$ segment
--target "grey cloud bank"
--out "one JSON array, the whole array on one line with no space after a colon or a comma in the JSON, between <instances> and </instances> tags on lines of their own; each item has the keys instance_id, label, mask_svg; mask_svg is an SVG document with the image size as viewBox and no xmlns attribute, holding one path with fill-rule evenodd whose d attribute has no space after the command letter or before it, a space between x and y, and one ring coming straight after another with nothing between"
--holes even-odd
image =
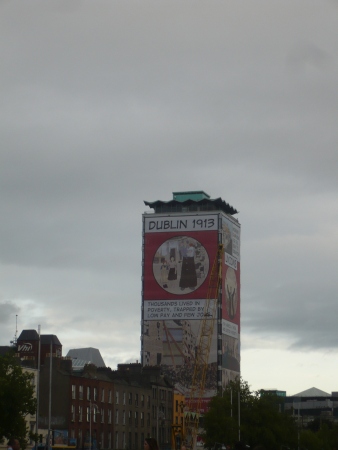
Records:
<instances>
[{"instance_id":1,"label":"grey cloud bank","mask_svg":"<svg viewBox=\"0 0 338 450\"><path fill-rule=\"evenodd\" d=\"M313 370L311 386L303 385L309 354L318 361L318 352L333 352L338 344L334 321L337 314L338 224L337 199L338 133L337 54L338 5L333 1L302 1L210 2L191 4L179 2L3 2L0 7L1 102L0 197L0 248L1 278L0 299L1 343L5 346L15 333L15 314L19 314L19 329L42 327L42 332L57 334L66 352L70 347L98 346L109 365L140 358L141 214L147 209L142 200L170 199L172 191L202 189L213 197L220 196L238 209L242 230L242 375L257 388L273 385L296 392L315 385L325 391L338 390L322 373L337 370L330 357ZM279 362L271 369L270 342L281 351L274 356L294 373L294 378L278 378Z\"/></svg>"}]
</instances>

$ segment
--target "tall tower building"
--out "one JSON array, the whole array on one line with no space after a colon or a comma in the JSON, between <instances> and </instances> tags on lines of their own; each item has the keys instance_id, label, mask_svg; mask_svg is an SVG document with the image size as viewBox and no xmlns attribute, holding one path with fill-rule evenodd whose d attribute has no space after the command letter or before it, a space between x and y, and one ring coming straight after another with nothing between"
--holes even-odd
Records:
<instances>
[{"instance_id":1,"label":"tall tower building","mask_svg":"<svg viewBox=\"0 0 338 450\"><path fill-rule=\"evenodd\" d=\"M143 365L161 365L163 372L173 380L177 391L186 396L190 393L198 343L201 338L201 323L206 319L204 308L207 300L211 269L216 260L219 244L223 244L222 267L222 280L217 297L218 302L210 347L202 412L210 398L223 389L229 381L240 375L240 224L234 216L239 212L220 198L212 199L204 191L190 191L188 192L173 192L173 200L145 202L152 210L143 214L142 279L142 311L141 356Z\"/></svg>"}]
</instances>

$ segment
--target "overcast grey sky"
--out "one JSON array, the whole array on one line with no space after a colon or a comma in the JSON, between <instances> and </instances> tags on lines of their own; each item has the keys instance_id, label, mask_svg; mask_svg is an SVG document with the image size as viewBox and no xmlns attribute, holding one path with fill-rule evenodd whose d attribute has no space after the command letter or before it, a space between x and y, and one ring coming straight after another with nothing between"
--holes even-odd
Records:
<instances>
[{"instance_id":1,"label":"overcast grey sky","mask_svg":"<svg viewBox=\"0 0 338 450\"><path fill-rule=\"evenodd\" d=\"M254 389L274 387L293 394L313 386L328 392L337 390L338 313L338 174L338 2L334 0L176 1L0 1L1 104L0 193L0 345L7 345L14 335L16 313L19 330L41 326L43 334L57 334L65 355L70 348L90 346L99 348L109 366L140 358L141 251L142 213L148 209L142 200L171 200L173 191L202 189L213 198L221 197L240 211L237 217L242 225L241 259L242 313L242 376Z\"/></svg>"}]
</instances>

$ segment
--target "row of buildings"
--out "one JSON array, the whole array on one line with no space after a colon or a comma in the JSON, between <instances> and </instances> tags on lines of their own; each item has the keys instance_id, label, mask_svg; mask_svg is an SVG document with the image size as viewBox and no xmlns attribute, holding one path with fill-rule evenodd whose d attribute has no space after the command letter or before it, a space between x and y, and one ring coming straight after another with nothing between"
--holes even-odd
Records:
<instances>
[{"instance_id":1,"label":"row of buildings","mask_svg":"<svg viewBox=\"0 0 338 450\"><path fill-rule=\"evenodd\" d=\"M160 366L142 366L138 362L131 364L120 364L116 370L106 367L97 349L83 349L70 351L66 357L62 357L62 345L56 335L39 335L36 330L23 330L17 340L15 351L24 369L34 372L37 385L38 407L37 416L27 416L29 429L33 432L37 430L43 443L50 438L50 444L61 448L70 446L80 449L127 449L142 450L145 437L156 437L162 449L179 448L183 435L184 397L175 391L172 382L163 374ZM83 357L90 356L91 359L78 359L77 354Z\"/></svg>"},{"instance_id":2,"label":"row of buildings","mask_svg":"<svg viewBox=\"0 0 338 450\"><path fill-rule=\"evenodd\" d=\"M70 445L79 449L124 449L142 450L145 437L156 437L162 450L168 448L179 449L184 432L184 416L187 402L191 411L205 412L212 397L222 392L229 382L240 376L240 357L241 311L240 244L241 226L236 216L238 211L220 198L211 199L204 191L173 192L172 200L144 202L152 211L146 211L142 216L142 254L141 339L140 363L118 365L117 371L106 367L97 349L72 350L63 358L61 344L56 335L40 335L34 330L24 330L17 340L15 351L25 369L36 372L38 403L37 417L28 417L30 431L38 430L43 440L48 438L54 446L65 447ZM313 396L299 395L291 399L283 396L283 408L298 417L310 418L319 414L334 419L338 413L338 396L313 392ZM194 367L202 363L206 375L196 407L188 398L194 390Z\"/></svg>"},{"instance_id":3,"label":"row of buildings","mask_svg":"<svg viewBox=\"0 0 338 450\"><path fill-rule=\"evenodd\" d=\"M22 364L23 369L34 373L37 393L39 399L37 416L27 416L28 427L33 433L37 430L44 444L49 436L51 446L62 448L71 447L81 449L94 449L124 449L142 450L144 439L148 437L156 437L162 450L180 449L184 433L184 419L186 400L174 387L171 380L164 374L160 366L143 366L137 362L132 364L119 364L116 371L106 366L98 350L93 348L72 350L63 358L62 353L62 345L56 335L40 335L34 330L23 330L17 340L15 351ZM304 428L314 419L338 422L338 392L326 393L314 387L293 396L286 396L286 391L267 391L280 397L281 409L293 415ZM0 347L0 352L14 350L9 347Z\"/></svg>"},{"instance_id":4,"label":"row of buildings","mask_svg":"<svg viewBox=\"0 0 338 450\"><path fill-rule=\"evenodd\" d=\"M79 364L80 357L74 354L63 357L61 344L55 335L40 335L34 330L24 330L18 339L17 352L22 362L34 369L41 363L38 373L38 416L37 425L40 432L52 429L54 444L62 445L62 439L80 448L94 447L139 450L146 436L156 437L162 448L168 447L179 448L183 433L185 398L189 399L189 408L195 415L206 411L210 399L225 388L230 380L235 380L240 374L240 224L236 216L239 211L219 197L213 199L203 191L174 192L171 200L144 201L150 209L142 215L142 245L140 363L128 365L122 364L114 371L87 357L87 364ZM197 384L193 369L203 364L203 385L198 388L199 398L191 398Z\"/></svg>"}]
</instances>

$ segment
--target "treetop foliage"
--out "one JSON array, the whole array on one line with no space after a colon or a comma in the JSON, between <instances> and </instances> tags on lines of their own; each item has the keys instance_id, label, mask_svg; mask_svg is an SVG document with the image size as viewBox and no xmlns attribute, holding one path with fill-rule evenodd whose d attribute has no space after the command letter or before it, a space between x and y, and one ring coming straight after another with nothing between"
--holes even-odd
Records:
<instances>
[{"instance_id":1,"label":"treetop foliage","mask_svg":"<svg viewBox=\"0 0 338 450\"><path fill-rule=\"evenodd\" d=\"M27 440L27 432L25 418L26 414L35 414L36 410L36 400L34 397L34 374L23 371L18 361L12 353L8 353L0 358L0 439L9 439L13 437L17 438L20 442L22 448L24 448Z\"/></svg>"},{"instance_id":2,"label":"treetop foliage","mask_svg":"<svg viewBox=\"0 0 338 450\"><path fill-rule=\"evenodd\" d=\"M252 392L247 382L240 380L230 382L224 391L222 396L217 396L211 400L210 407L204 418L205 438L206 447L213 448L216 441L232 447L237 441L241 441L253 448L258 445L263 445L266 449L273 450L278 450L283 446L291 448L297 448L297 427L292 417L282 412L281 404L282 399L274 395L266 394L263 395L261 391Z\"/></svg>"},{"instance_id":3,"label":"treetop foliage","mask_svg":"<svg viewBox=\"0 0 338 450\"><path fill-rule=\"evenodd\" d=\"M234 382L230 382L221 396L214 397L210 403L210 409L204 416L205 442L205 447L212 449L220 448L228 445L232 448L236 448L235 443L240 441L253 449L261 447L266 450L338 450L338 424L322 417L316 418L305 427L298 424L293 416L284 412L283 404L284 398L264 391L251 391L248 383L241 379Z\"/></svg>"}]
</instances>

